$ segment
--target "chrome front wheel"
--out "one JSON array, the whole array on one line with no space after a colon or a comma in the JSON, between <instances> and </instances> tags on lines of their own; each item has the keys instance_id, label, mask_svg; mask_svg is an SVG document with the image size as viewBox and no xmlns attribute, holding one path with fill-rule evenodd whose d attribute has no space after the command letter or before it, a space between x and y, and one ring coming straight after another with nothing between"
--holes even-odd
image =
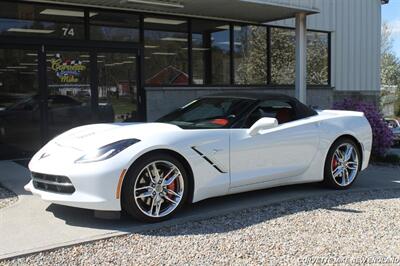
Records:
<instances>
[{"instance_id":1,"label":"chrome front wheel","mask_svg":"<svg viewBox=\"0 0 400 266\"><path fill-rule=\"evenodd\" d=\"M144 167L139 174L134 187L134 193L135 201L139 209L146 215L150 217L155 217L157 218L166 216L175 210L181 201L184 193L184 188L185 186L182 174L177 166L168 161L154 161Z\"/></svg>"},{"instance_id":2,"label":"chrome front wheel","mask_svg":"<svg viewBox=\"0 0 400 266\"><path fill-rule=\"evenodd\" d=\"M130 169L126 175L122 189L122 199L121 203L124 210L134 218L146 222L157 222L165 220L174 215L182 206L187 200L189 188L189 180L185 169L180 161L168 154L161 153L159 154L151 154L140 159L132 165Z\"/></svg>"}]
</instances>

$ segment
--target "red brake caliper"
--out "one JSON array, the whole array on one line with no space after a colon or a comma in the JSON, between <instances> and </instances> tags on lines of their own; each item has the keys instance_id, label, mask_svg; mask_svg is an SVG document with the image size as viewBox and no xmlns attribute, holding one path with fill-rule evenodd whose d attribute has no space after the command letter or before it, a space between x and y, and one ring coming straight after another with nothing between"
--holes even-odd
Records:
<instances>
[{"instance_id":1,"label":"red brake caliper","mask_svg":"<svg viewBox=\"0 0 400 266\"><path fill-rule=\"evenodd\" d=\"M175 192L176 185L176 181L178 180L174 180L171 184L167 186L167 190L168 189ZM168 195L173 197L175 196L171 193L168 193Z\"/></svg>"},{"instance_id":2,"label":"red brake caliper","mask_svg":"<svg viewBox=\"0 0 400 266\"><path fill-rule=\"evenodd\" d=\"M171 190L175 192L176 184L177 180L174 180L171 184L167 186L167 189ZM175 196L171 193L167 193L168 196Z\"/></svg>"},{"instance_id":3,"label":"red brake caliper","mask_svg":"<svg viewBox=\"0 0 400 266\"><path fill-rule=\"evenodd\" d=\"M332 170L335 170L338 164L336 157L334 156L331 164Z\"/></svg>"}]
</instances>

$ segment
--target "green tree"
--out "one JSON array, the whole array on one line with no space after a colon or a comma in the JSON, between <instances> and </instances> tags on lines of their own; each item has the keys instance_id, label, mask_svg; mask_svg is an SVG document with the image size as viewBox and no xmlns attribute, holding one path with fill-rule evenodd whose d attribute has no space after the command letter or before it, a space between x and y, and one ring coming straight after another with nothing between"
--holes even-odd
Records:
<instances>
[{"instance_id":1,"label":"green tree","mask_svg":"<svg viewBox=\"0 0 400 266\"><path fill-rule=\"evenodd\" d=\"M238 84L265 84L267 80L267 62L266 58L267 50L266 36L267 32L265 27L251 26L242 26L240 33L235 30L235 42L242 44L239 46L235 44L235 55L236 73L235 77Z\"/></svg>"},{"instance_id":2,"label":"green tree","mask_svg":"<svg viewBox=\"0 0 400 266\"><path fill-rule=\"evenodd\" d=\"M399 91L400 87L400 59L396 55L393 50L393 42L392 33L390 27L385 21L382 25L381 38L381 84L391 86L397 86L397 93L398 97L397 104L397 115L400 115L400 95Z\"/></svg>"},{"instance_id":3,"label":"green tree","mask_svg":"<svg viewBox=\"0 0 400 266\"><path fill-rule=\"evenodd\" d=\"M400 60L395 54L393 50L393 43L392 32L388 24L385 21L382 26L381 49L381 85L393 85L397 86L400 85Z\"/></svg>"},{"instance_id":4,"label":"green tree","mask_svg":"<svg viewBox=\"0 0 400 266\"><path fill-rule=\"evenodd\" d=\"M273 84L282 84L286 85L295 83L295 31L291 29L277 28L271 28L271 78Z\"/></svg>"},{"instance_id":5,"label":"green tree","mask_svg":"<svg viewBox=\"0 0 400 266\"><path fill-rule=\"evenodd\" d=\"M393 85L397 86L400 85L400 59L393 53L386 53L381 55L381 84L384 85Z\"/></svg>"},{"instance_id":6,"label":"green tree","mask_svg":"<svg viewBox=\"0 0 400 266\"><path fill-rule=\"evenodd\" d=\"M240 49L235 49L236 82L240 84L265 84L267 74L266 45L266 29L263 27L249 26L247 27L242 27L240 34L235 32L239 37L234 40L240 43ZM295 81L295 31L291 29L271 27L271 81L274 84L287 85L293 85ZM324 33L312 32L307 32L307 83L319 85L328 84L328 35Z\"/></svg>"}]
</instances>

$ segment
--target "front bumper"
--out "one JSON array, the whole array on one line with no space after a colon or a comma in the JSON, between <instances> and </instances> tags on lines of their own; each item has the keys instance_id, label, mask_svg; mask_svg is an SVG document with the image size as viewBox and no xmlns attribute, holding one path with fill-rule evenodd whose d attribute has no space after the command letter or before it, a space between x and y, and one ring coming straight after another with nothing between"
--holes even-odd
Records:
<instances>
[{"instance_id":1,"label":"front bumper","mask_svg":"<svg viewBox=\"0 0 400 266\"><path fill-rule=\"evenodd\" d=\"M112 202L115 200L109 200L93 195L87 194L83 192L77 191L70 195L61 194L50 192L45 191L34 188L32 180L24 187L26 191L30 192L34 195L39 196L43 200L52 203L67 206L88 209L110 211L120 211L121 209L119 202Z\"/></svg>"},{"instance_id":2,"label":"front bumper","mask_svg":"<svg viewBox=\"0 0 400 266\"><path fill-rule=\"evenodd\" d=\"M66 160L60 160L60 158L52 158L39 160L34 157L28 166L34 178L23 188L28 191L46 201L57 204L74 207L97 210L110 211L121 211L121 206L119 196L119 181L122 173L129 167L117 160L108 160L99 162L84 164L76 164L69 160L72 163L65 163ZM68 179L58 179L54 180L46 178L46 176L66 177ZM67 182L66 180L70 181L71 186L66 186ZM66 187L74 189L65 191Z\"/></svg>"}]
</instances>

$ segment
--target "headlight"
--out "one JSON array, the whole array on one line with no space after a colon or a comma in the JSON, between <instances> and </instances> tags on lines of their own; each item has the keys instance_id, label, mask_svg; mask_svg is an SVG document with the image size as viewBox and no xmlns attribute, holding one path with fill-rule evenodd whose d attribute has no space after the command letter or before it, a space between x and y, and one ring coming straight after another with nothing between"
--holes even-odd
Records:
<instances>
[{"instance_id":1,"label":"headlight","mask_svg":"<svg viewBox=\"0 0 400 266\"><path fill-rule=\"evenodd\" d=\"M135 139L124 139L126 140L122 140L106 145L86 154L74 162L77 163L87 163L100 161L108 159L114 156L130 146L140 141L141 140Z\"/></svg>"}]
</instances>

